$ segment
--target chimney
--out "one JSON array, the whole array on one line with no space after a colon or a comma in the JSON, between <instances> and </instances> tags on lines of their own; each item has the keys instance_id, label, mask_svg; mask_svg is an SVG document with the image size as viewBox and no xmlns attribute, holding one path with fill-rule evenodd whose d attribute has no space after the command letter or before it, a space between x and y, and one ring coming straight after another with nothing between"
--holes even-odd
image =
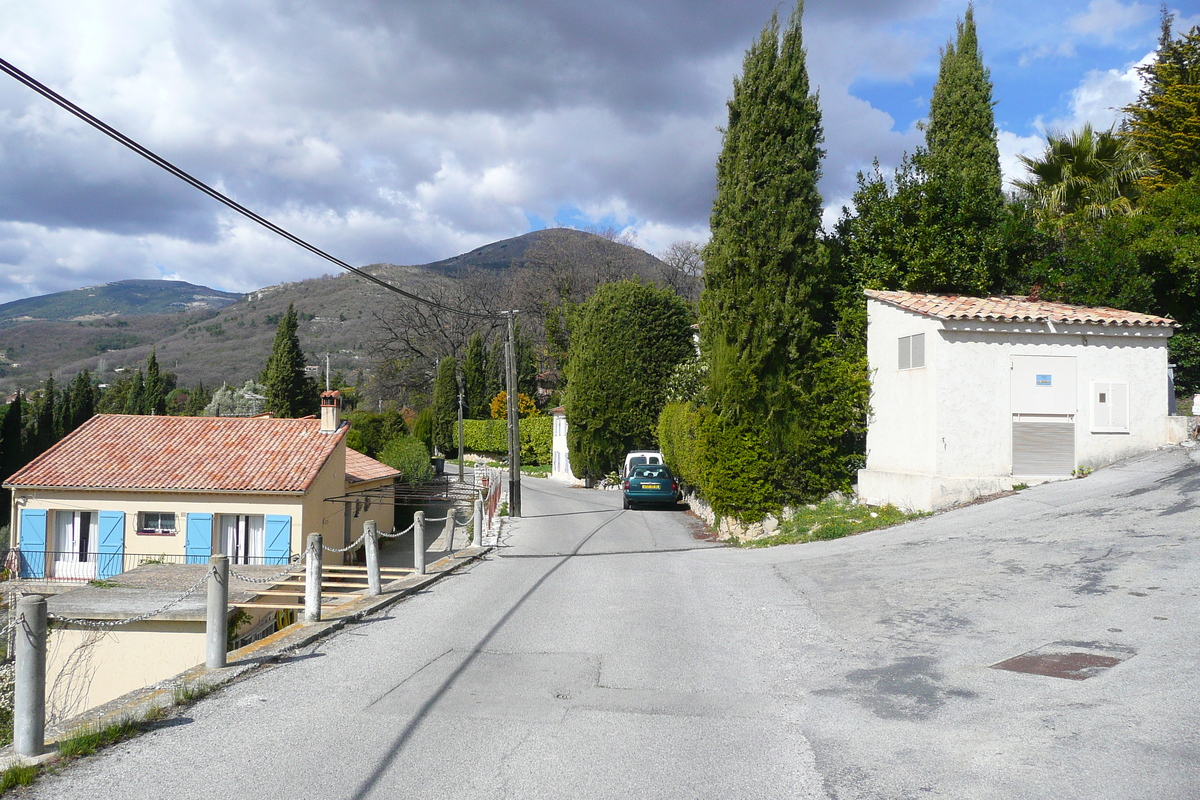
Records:
<instances>
[{"instance_id":1,"label":"chimney","mask_svg":"<svg viewBox=\"0 0 1200 800\"><path fill-rule=\"evenodd\" d=\"M321 418L320 433L335 433L340 427L341 396L338 390L327 390L321 394Z\"/></svg>"}]
</instances>

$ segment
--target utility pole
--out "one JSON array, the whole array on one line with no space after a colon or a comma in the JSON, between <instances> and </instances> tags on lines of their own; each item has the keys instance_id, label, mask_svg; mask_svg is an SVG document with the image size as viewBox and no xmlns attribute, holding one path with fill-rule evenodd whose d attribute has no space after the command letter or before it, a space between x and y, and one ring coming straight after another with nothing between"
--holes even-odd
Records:
<instances>
[{"instance_id":1,"label":"utility pole","mask_svg":"<svg viewBox=\"0 0 1200 800\"><path fill-rule=\"evenodd\" d=\"M516 310L507 312L508 321L507 338L505 350L506 358L506 384L509 436L509 514L514 517L521 517L520 450L520 434L519 430L515 327Z\"/></svg>"},{"instance_id":2,"label":"utility pole","mask_svg":"<svg viewBox=\"0 0 1200 800\"><path fill-rule=\"evenodd\" d=\"M458 477L461 484L464 480L464 425L463 421L464 415L464 383L462 373L456 374L458 386Z\"/></svg>"}]
</instances>

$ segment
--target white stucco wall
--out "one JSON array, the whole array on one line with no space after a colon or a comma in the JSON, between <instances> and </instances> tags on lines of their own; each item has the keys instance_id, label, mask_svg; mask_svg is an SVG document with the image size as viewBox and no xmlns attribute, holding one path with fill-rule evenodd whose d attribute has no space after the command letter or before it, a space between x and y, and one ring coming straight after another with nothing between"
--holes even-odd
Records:
<instances>
[{"instance_id":1,"label":"white stucco wall","mask_svg":"<svg viewBox=\"0 0 1200 800\"><path fill-rule=\"evenodd\" d=\"M1177 439L1168 420L1167 345L1171 330L1159 328L938 320L868 299L868 356L872 379L872 411L867 440L867 465L859 474L859 498L871 504L891 503L915 510L934 510L1012 486L1012 368L1014 355L1072 359L1075 369L1074 403L1066 408L1074 417L1076 466L1095 468ZM1092 395L1093 381L1124 381L1129 388L1129 431L1120 433L1093 432ZM897 339L926 330L926 366L924 370L897 370Z\"/></svg>"},{"instance_id":2,"label":"white stucco wall","mask_svg":"<svg viewBox=\"0 0 1200 800\"><path fill-rule=\"evenodd\" d=\"M555 479L574 483L576 479L570 467L567 439L567 432L568 424L565 414L557 413L552 415L554 419L552 437L552 468L551 477Z\"/></svg>"}]
</instances>

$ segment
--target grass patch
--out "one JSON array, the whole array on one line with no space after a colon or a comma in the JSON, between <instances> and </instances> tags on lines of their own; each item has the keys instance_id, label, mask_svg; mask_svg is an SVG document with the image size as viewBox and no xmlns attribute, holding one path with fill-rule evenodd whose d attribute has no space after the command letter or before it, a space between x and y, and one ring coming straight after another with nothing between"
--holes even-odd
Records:
<instances>
[{"instance_id":1,"label":"grass patch","mask_svg":"<svg viewBox=\"0 0 1200 800\"><path fill-rule=\"evenodd\" d=\"M521 474L533 477L540 477L544 478L549 476L552 470L552 465L541 465L529 466L521 465Z\"/></svg>"},{"instance_id":2,"label":"grass patch","mask_svg":"<svg viewBox=\"0 0 1200 800\"><path fill-rule=\"evenodd\" d=\"M814 506L799 509L791 519L782 523L779 532L773 535L744 541L738 540L733 543L742 547L761 547L835 539L871 530L892 526L923 515L919 513L906 513L891 505L876 507L829 500Z\"/></svg>"},{"instance_id":3,"label":"grass patch","mask_svg":"<svg viewBox=\"0 0 1200 800\"><path fill-rule=\"evenodd\" d=\"M0 772L0 793L4 793L18 786L23 786L32 784L40 774L41 768L35 765L16 764Z\"/></svg>"},{"instance_id":4,"label":"grass patch","mask_svg":"<svg viewBox=\"0 0 1200 800\"><path fill-rule=\"evenodd\" d=\"M106 579L93 579L88 581L88 585L92 587L105 589L114 588L132 588L130 585Z\"/></svg>"},{"instance_id":5,"label":"grass patch","mask_svg":"<svg viewBox=\"0 0 1200 800\"><path fill-rule=\"evenodd\" d=\"M95 724L88 724L78 729L67 738L59 742L59 753L65 757L81 757L93 754L98 748L110 745L131 737L140 731L140 721L131 717L124 717L101 727Z\"/></svg>"},{"instance_id":6,"label":"grass patch","mask_svg":"<svg viewBox=\"0 0 1200 800\"><path fill-rule=\"evenodd\" d=\"M188 682L184 682L174 688L173 693L173 701L175 705L180 706L186 705L197 701L212 693L217 687L214 685L210 685Z\"/></svg>"}]
</instances>

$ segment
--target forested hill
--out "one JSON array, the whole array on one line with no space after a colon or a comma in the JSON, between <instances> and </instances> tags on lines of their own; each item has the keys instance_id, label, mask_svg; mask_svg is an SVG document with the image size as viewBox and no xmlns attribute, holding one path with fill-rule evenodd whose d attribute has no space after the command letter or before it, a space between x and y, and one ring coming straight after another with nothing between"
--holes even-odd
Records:
<instances>
[{"instance_id":1,"label":"forested hill","mask_svg":"<svg viewBox=\"0 0 1200 800\"><path fill-rule=\"evenodd\" d=\"M22 299L0 305L0 328L33 320L83 320L152 314L176 313L181 311L218 310L233 304L242 298L241 294L221 291L180 281L158 280L123 280L106 284Z\"/></svg>"},{"instance_id":2,"label":"forested hill","mask_svg":"<svg viewBox=\"0 0 1200 800\"><path fill-rule=\"evenodd\" d=\"M399 299L355 276L343 274L268 287L240 296L173 281L122 281L99 287L22 300L0 306L9 322L0 322L0 391L31 390L52 371L60 381L87 367L102 383L115 380L114 369L139 365L154 348L163 369L176 373L181 386L237 384L258 376L269 353L275 327L290 302L295 304L300 320L299 336L309 364L317 364L329 352L332 368L351 375L374 364L373 350L382 333L375 314L387 314ZM411 291L439 295L451 302L462 277L473 276L479 291L507 298L512 293L509 277L532 258L553 256L586 268L600 262L624 275L662 267L662 262L640 249L588 233L566 229L548 229L489 244L453 258L418 266L375 264L365 269ZM187 306L200 296L213 298L222 307ZM140 306L133 302L138 295L144 295Z\"/></svg>"}]
</instances>

